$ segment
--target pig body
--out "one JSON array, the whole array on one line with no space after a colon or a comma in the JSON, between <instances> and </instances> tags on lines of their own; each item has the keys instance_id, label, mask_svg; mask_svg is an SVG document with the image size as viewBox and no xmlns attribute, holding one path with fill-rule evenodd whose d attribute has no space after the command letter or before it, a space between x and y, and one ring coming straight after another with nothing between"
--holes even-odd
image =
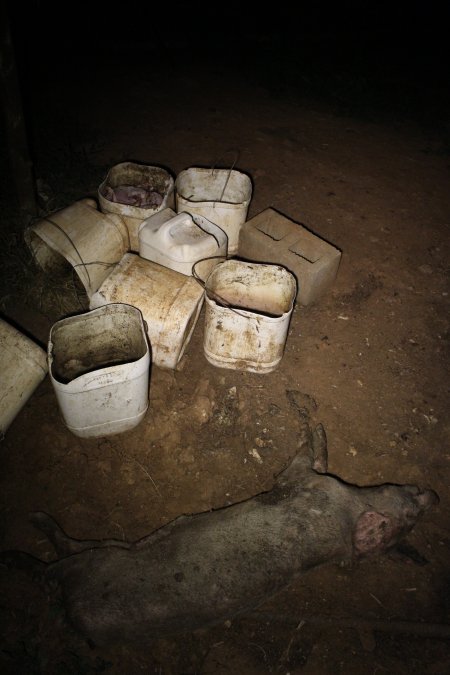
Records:
<instances>
[{"instance_id":1,"label":"pig body","mask_svg":"<svg viewBox=\"0 0 450 675\"><path fill-rule=\"evenodd\" d=\"M272 490L231 506L191 516L182 516L137 542L101 541L78 541L66 536L50 517L42 513L35 514L32 521L49 536L59 554L66 556L48 565L20 552L5 552L3 561L28 566L46 582L57 582L61 589L68 614L75 627L95 643L101 645L117 641L142 642L167 634L194 630L251 610L288 585L296 576L324 563L347 561L363 556L381 553L395 545L412 527L421 513L438 500L435 493L412 486L387 485L363 488L348 485L333 476L317 473L326 469L324 430L319 426L310 437L309 448L313 454L312 461L299 454L278 478Z\"/></svg>"},{"instance_id":2,"label":"pig body","mask_svg":"<svg viewBox=\"0 0 450 675\"><path fill-rule=\"evenodd\" d=\"M135 206L141 208L155 208L161 205L163 198L161 194L151 188L124 184L113 187L107 185L103 191L103 196L110 201L127 205Z\"/></svg>"}]
</instances>

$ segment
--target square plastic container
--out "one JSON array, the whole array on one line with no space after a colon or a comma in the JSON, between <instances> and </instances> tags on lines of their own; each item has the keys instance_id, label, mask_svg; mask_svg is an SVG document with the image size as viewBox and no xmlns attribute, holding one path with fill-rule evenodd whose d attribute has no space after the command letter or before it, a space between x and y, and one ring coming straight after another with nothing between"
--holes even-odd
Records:
<instances>
[{"instance_id":1,"label":"square plastic container","mask_svg":"<svg viewBox=\"0 0 450 675\"><path fill-rule=\"evenodd\" d=\"M87 296L91 297L111 271L112 267L118 262L129 248L128 231L120 216L112 213L105 214L98 210L95 199L82 199L67 207L49 215L31 225L25 230L24 238L38 265L49 274L57 274L63 272L71 266L78 276L85 289Z\"/></svg>"},{"instance_id":2,"label":"square plastic container","mask_svg":"<svg viewBox=\"0 0 450 675\"><path fill-rule=\"evenodd\" d=\"M131 162L122 162L112 167L98 189L98 196L101 212L119 215L128 230L129 242L128 249L137 252L139 248L138 229L143 220L167 207L174 206L174 180L168 171L161 167ZM143 192L144 199L133 199L133 195L138 191ZM145 203L145 194L150 198L149 202Z\"/></svg>"},{"instance_id":3,"label":"square plastic container","mask_svg":"<svg viewBox=\"0 0 450 675\"><path fill-rule=\"evenodd\" d=\"M141 312L135 307L124 304L110 304L80 315L68 317L57 322L51 328L48 346L48 361L50 377L65 424L71 432L80 437L105 436L123 432L135 427L144 417L148 407L149 375L151 356Z\"/></svg>"},{"instance_id":4,"label":"square plastic container","mask_svg":"<svg viewBox=\"0 0 450 675\"><path fill-rule=\"evenodd\" d=\"M204 352L207 360L215 366L261 373L268 373L275 369L283 356L288 329L296 294L296 278L288 271L280 266L251 263L235 260L228 260L216 267L207 280L205 293L206 299L204 342Z\"/></svg>"},{"instance_id":5,"label":"square plastic container","mask_svg":"<svg viewBox=\"0 0 450 675\"><path fill-rule=\"evenodd\" d=\"M175 182L177 212L186 211L192 214L203 216L223 229L228 237L228 255L235 255L238 250L240 228L246 220L248 210L252 195L252 184L248 175L234 169L211 169L192 167L180 172Z\"/></svg>"},{"instance_id":6,"label":"square plastic container","mask_svg":"<svg viewBox=\"0 0 450 675\"><path fill-rule=\"evenodd\" d=\"M23 407L37 387L45 377L48 370L45 350L4 320L0 318L0 440L16 416Z\"/></svg>"},{"instance_id":7,"label":"square plastic container","mask_svg":"<svg viewBox=\"0 0 450 675\"><path fill-rule=\"evenodd\" d=\"M152 353L152 363L163 368L176 368L190 339L203 303L204 295L203 287L192 277L188 277L175 271L131 253L127 252L90 301L91 309L110 303L119 302L127 303L139 308L146 322Z\"/></svg>"}]
</instances>

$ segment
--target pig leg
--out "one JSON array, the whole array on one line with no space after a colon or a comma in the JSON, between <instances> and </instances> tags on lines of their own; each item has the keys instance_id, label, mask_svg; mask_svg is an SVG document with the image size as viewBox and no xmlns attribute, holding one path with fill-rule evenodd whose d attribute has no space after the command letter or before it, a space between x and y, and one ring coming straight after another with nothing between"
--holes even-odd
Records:
<instances>
[{"instance_id":1,"label":"pig leg","mask_svg":"<svg viewBox=\"0 0 450 675\"><path fill-rule=\"evenodd\" d=\"M30 520L34 526L46 534L53 545L57 553L61 555L69 555L81 552L88 549L101 548L112 546L129 549L131 545L127 542L118 540L77 540L70 537L59 526L48 514L41 512L35 512L30 516Z\"/></svg>"}]
</instances>

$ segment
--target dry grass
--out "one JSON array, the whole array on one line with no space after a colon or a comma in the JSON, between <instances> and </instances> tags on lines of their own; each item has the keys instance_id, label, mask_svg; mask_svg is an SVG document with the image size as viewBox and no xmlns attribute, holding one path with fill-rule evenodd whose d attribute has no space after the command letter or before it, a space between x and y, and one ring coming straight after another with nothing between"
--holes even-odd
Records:
<instances>
[{"instance_id":1,"label":"dry grass","mask_svg":"<svg viewBox=\"0 0 450 675\"><path fill-rule=\"evenodd\" d=\"M24 240L21 232L13 232L5 234L0 233L0 310L7 313L8 308L20 305L31 306L52 320L86 309L86 297L76 274L68 269L64 274L49 274L41 270L36 263Z\"/></svg>"}]
</instances>

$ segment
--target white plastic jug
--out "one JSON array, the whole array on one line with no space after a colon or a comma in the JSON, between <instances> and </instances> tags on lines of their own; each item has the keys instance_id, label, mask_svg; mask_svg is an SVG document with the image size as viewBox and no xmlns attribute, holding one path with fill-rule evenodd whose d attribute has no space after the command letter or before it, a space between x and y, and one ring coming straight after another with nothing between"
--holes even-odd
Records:
<instances>
[{"instance_id":1,"label":"white plastic jug","mask_svg":"<svg viewBox=\"0 0 450 675\"><path fill-rule=\"evenodd\" d=\"M141 224L139 232L139 252L140 256L191 277L193 265L197 265L195 272L205 279L216 264L227 255L227 236L222 229L202 216L194 215L184 212L177 215L173 210L168 208L148 218Z\"/></svg>"}]
</instances>

